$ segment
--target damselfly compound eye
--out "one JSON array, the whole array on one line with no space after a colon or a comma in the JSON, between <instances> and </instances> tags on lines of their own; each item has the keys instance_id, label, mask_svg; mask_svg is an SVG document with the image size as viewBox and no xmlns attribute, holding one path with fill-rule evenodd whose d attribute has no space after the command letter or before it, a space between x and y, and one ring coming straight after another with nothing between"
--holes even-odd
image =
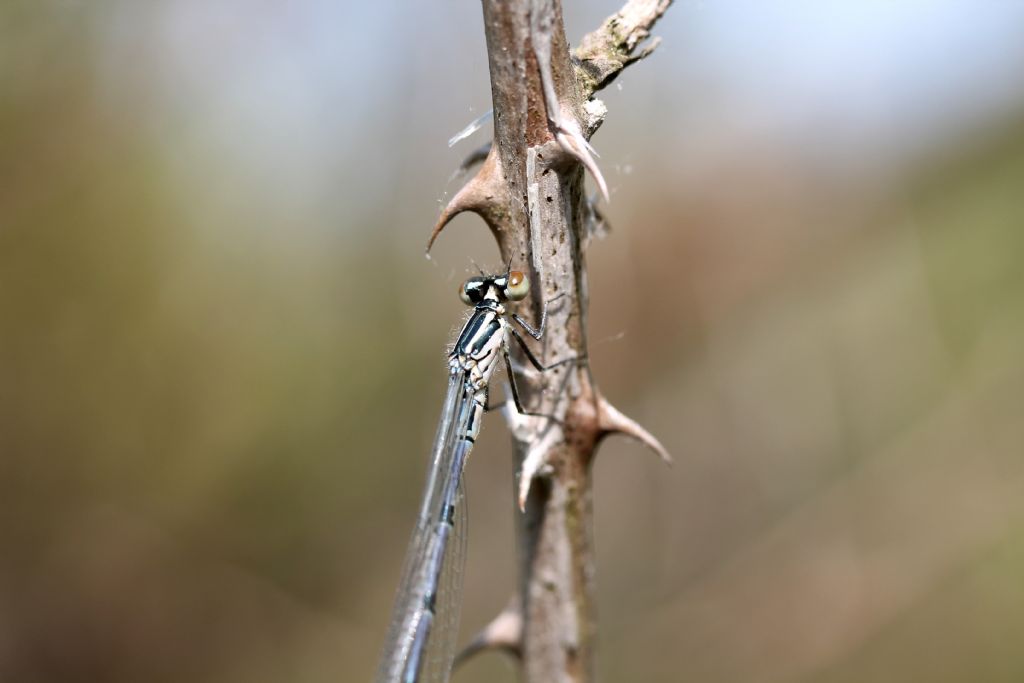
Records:
<instances>
[{"instance_id":1,"label":"damselfly compound eye","mask_svg":"<svg viewBox=\"0 0 1024 683\"><path fill-rule=\"evenodd\" d=\"M529 281L525 274L519 271L510 271L508 275L508 281L504 292L507 299L514 301L521 301L526 297L529 291Z\"/></svg>"},{"instance_id":2,"label":"damselfly compound eye","mask_svg":"<svg viewBox=\"0 0 1024 683\"><path fill-rule=\"evenodd\" d=\"M460 296L463 302L467 305L474 306L478 304L483 300L487 290L487 280L484 278L474 277L469 279L464 284Z\"/></svg>"}]
</instances>

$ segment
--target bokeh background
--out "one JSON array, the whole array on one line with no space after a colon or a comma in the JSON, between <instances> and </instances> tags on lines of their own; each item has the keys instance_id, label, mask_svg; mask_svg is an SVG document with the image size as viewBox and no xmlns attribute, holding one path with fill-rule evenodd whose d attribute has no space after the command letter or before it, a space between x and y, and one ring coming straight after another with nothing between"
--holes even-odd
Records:
<instances>
[{"instance_id":1,"label":"bokeh background","mask_svg":"<svg viewBox=\"0 0 1024 683\"><path fill-rule=\"evenodd\" d=\"M447 138L490 107L481 14L476 2L8 0L0 4L0 681L358 682L371 679L418 500L443 384L444 350L464 312L454 289L475 261L496 266L497 251L476 217L458 217L426 261L423 246L443 200L460 187L450 173L489 130L449 150ZM601 681L1021 681L1024 669L1024 4L1011 1L679 2L657 28L664 45L603 93L611 113L594 140L612 188L611 233L590 248L592 368L607 397L659 435L677 459L670 470L629 440L610 439L595 467ZM505 427L491 418L467 470L471 516L462 641L501 609L514 585L512 461ZM566 3L567 32L573 42L618 7L618 0ZM488 653L457 672L454 681L514 681L514 669L502 656Z\"/></svg>"}]
</instances>

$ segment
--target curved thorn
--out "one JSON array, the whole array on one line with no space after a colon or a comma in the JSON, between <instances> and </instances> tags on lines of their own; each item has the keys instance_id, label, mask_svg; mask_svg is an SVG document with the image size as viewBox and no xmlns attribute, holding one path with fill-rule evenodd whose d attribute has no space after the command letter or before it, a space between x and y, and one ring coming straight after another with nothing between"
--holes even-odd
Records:
<instances>
[{"instance_id":1,"label":"curved thorn","mask_svg":"<svg viewBox=\"0 0 1024 683\"><path fill-rule=\"evenodd\" d=\"M428 241L426 249L428 253L436 239L447 224L457 215L466 211L471 211L479 214L492 226L491 216L492 210L500 206L503 190L496 148L492 146L478 172L459 190L442 211Z\"/></svg>"},{"instance_id":2,"label":"curved thorn","mask_svg":"<svg viewBox=\"0 0 1024 683\"><path fill-rule=\"evenodd\" d=\"M604 434L617 432L635 439L645 445L656 454L667 464L672 464L672 457L658 440L639 424L619 411L606 400L601 397L599 408L599 427Z\"/></svg>"},{"instance_id":3,"label":"curved thorn","mask_svg":"<svg viewBox=\"0 0 1024 683\"><path fill-rule=\"evenodd\" d=\"M452 667L453 671L459 666L475 655L487 650L496 650L503 651L520 660L522 653L522 630L523 620L518 606L519 602L517 597L513 596L507 607L473 637L471 641L456 655Z\"/></svg>"},{"instance_id":4,"label":"curved thorn","mask_svg":"<svg viewBox=\"0 0 1024 683\"><path fill-rule=\"evenodd\" d=\"M555 444L562 435L562 430L553 428L546 431L544 437L530 445L528 451L523 459L518 486L518 504L521 512L525 512L525 506L533 480L542 474L549 473L551 469L547 458Z\"/></svg>"},{"instance_id":5,"label":"curved thorn","mask_svg":"<svg viewBox=\"0 0 1024 683\"><path fill-rule=\"evenodd\" d=\"M608 187L601 171L593 157L596 153L578 130L568 130L563 126L556 131L556 139L564 150L582 163L597 183L599 190L606 203L610 202Z\"/></svg>"},{"instance_id":6,"label":"curved thorn","mask_svg":"<svg viewBox=\"0 0 1024 683\"><path fill-rule=\"evenodd\" d=\"M479 190L475 176L461 188L442 211L432 231L425 250L429 253L436 239L447 224L456 216L465 211L479 211L478 200Z\"/></svg>"}]
</instances>

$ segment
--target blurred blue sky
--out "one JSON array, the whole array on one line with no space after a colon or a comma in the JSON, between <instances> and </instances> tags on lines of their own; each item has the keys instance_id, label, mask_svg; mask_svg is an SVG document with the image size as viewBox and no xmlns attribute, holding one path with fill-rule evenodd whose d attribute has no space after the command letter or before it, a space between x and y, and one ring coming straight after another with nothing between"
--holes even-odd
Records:
<instances>
[{"instance_id":1,"label":"blurred blue sky","mask_svg":"<svg viewBox=\"0 0 1024 683\"><path fill-rule=\"evenodd\" d=\"M248 177L253 192L272 184L278 210L300 217L309 207L335 204L356 186L363 201L351 203L353 211L389 202L389 188L404 171L416 173L418 157L444 155L453 166L472 142L448 152L446 138L490 106L479 5L471 2L400 3L264 2L178 0L159 4L119 2L100 15L101 89L111 111L130 109L166 135L169 155L191 196L218 194L210 177L230 168L232 183ZM742 147L746 135L798 137L822 157L817 162L868 174L912 159L939 141L992 126L1024 102L1018 76L1024 61L1024 3L1006 1L806 2L683 2L678 2L655 32L666 40L649 64L622 77L619 90L637 84L663 121L658 146L703 164L701 139L731 138ZM616 1L566 6L568 33L573 41L617 7ZM360 229L360 215L345 215L337 226L306 226L312 230ZM624 161L599 133L594 143L613 164ZM446 179L431 177L423 189L440 201ZM421 204L395 219L426 222ZM632 92L629 106L649 117L651 109ZM612 107L612 116L630 120L629 107ZM367 158L367 164L338 164L354 157Z\"/></svg>"}]
</instances>

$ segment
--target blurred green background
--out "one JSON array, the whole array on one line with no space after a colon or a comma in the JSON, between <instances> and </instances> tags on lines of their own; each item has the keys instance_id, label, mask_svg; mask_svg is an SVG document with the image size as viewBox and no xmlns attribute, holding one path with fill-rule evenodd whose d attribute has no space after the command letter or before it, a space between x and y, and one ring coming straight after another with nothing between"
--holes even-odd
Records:
<instances>
[{"instance_id":1,"label":"blurred green background","mask_svg":"<svg viewBox=\"0 0 1024 683\"><path fill-rule=\"evenodd\" d=\"M425 261L422 248L442 202L460 186L451 170L489 131L448 150L447 138L491 106L480 11L476 2L6 0L0 8L0 681L361 682L372 675L416 508L443 385L445 348L464 312L454 288L475 261L496 266L497 250L475 216L457 218ZM657 28L664 45L603 93L611 114L594 141L612 189L611 234L591 247L591 364L606 396L661 437L678 461L671 470L625 439L608 440L594 468L600 631L598 670L603 681L1024 681L1024 80L1024 4L1013 2L678 2ZM467 471L471 516L462 641L500 610L514 586L512 461L504 424L491 417ZM566 4L567 30L573 42L618 7L617 0ZM491 653L469 663L454 681L514 681L511 664Z\"/></svg>"}]
</instances>

